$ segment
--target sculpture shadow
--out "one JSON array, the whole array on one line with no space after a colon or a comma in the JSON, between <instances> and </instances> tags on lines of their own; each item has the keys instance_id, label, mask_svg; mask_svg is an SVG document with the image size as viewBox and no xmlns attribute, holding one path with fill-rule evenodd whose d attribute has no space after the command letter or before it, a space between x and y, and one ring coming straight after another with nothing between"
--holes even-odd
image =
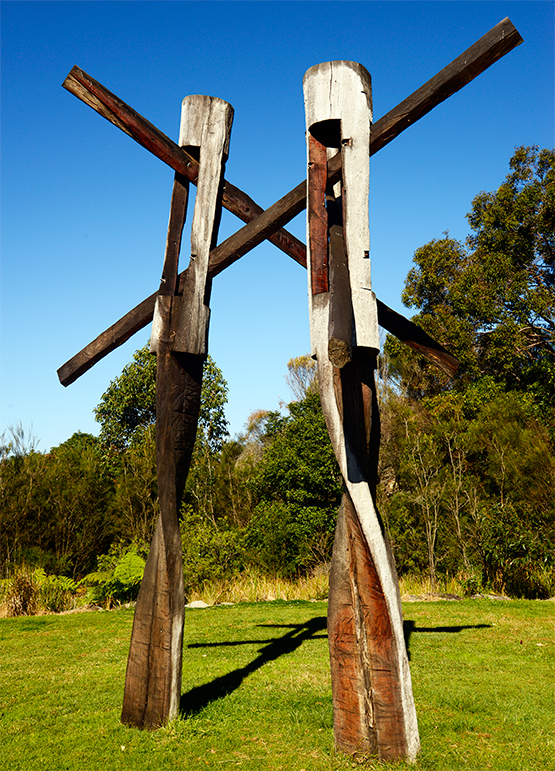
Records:
<instances>
[{"instance_id":1,"label":"sculpture shadow","mask_svg":"<svg viewBox=\"0 0 555 771\"><path fill-rule=\"evenodd\" d=\"M413 633L459 633L464 630L473 629L489 628L493 625L489 624L466 625L456 626L422 627L416 627L414 620L405 620L403 623L403 627L406 649L409 660L411 659L410 648L409 650L410 638Z\"/></svg>"},{"instance_id":2,"label":"sculpture shadow","mask_svg":"<svg viewBox=\"0 0 555 771\"><path fill-rule=\"evenodd\" d=\"M327 621L326 617L315 617L302 624L293 625L277 624L265 624L260 626L267 628L286 628L291 630L283 636L264 640L252 640L190 644L187 648L196 648L263 644L258 656L245 666L219 677L208 683L193 688L186 693L182 694L180 701L180 712L183 717L192 716L196 714L211 703L228 695L238 688L246 677L266 664L294 651L302 645L307 639L322 639L328 635L316 635L321 631L326 629Z\"/></svg>"}]
</instances>

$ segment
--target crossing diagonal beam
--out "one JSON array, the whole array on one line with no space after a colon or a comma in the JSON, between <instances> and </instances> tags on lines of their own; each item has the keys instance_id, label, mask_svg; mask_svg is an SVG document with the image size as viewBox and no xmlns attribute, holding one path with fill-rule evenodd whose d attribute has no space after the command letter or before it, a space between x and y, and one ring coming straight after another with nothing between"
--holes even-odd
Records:
<instances>
[{"instance_id":1,"label":"crossing diagonal beam","mask_svg":"<svg viewBox=\"0 0 555 771\"><path fill-rule=\"evenodd\" d=\"M463 87L522 42L522 37L507 17L498 24L435 76L375 123L372 128L370 151L371 156L385 146L403 131ZM282 228L306 207L306 179L265 211L237 187L225 181L223 206L248 223L210 252L209 275L213 277L267 238L300 264L306 266L306 246ZM198 175L198 165L192 157L144 118L80 69L75 66L62 85L174 169L195 183ZM150 322L153 314L156 292L138 305L58 369L59 381L67 387L97 362ZM339 153L328 161L328 180L331 185L341 178L341 159ZM388 330L387 321L391 314L386 314L378 321ZM411 345L410 336L405 336L404 342Z\"/></svg>"}]
</instances>

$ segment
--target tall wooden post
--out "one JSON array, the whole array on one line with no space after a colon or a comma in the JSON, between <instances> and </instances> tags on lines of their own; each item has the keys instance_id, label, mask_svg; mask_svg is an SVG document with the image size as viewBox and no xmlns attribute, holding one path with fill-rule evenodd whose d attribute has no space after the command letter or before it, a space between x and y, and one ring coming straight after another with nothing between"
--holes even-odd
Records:
<instances>
[{"instance_id":1,"label":"tall wooden post","mask_svg":"<svg viewBox=\"0 0 555 771\"><path fill-rule=\"evenodd\" d=\"M393 557L375 502L379 424L373 372L379 347L376 302L370 280L368 205L370 127L372 117L370 75L359 63L340 61L315 65L304 76L308 161L307 199L309 299L312 354L317 359L322 407L343 478L345 490L338 519L331 571L328 622L336 748L344 751L376 754L381 761L402 758L414 759L419 749L418 729L404 636L400 596ZM326 161L334 149L341 149L342 184L327 188Z\"/></svg>"},{"instance_id":2,"label":"tall wooden post","mask_svg":"<svg viewBox=\"0 0 555 771\"><path fill-rule=\"evenodd\" d=\"M178 295L178 261L187 202L188 181L179 174L175 177L161 287L156 301L150 350L157 354L156 407L156 441L158 488L160 512L137 602L127 668L122 716L122 722L142 728L154 728L177 716L181 694L182 647L185 599L184 594L181 541L179 527L179 510L196 435L200 403L203 364L207 349L210 285L208 278L208 255L216 242L221 206L221 190L233 115L232 106L220 99L203 96L191 96L183 100L180 136L180 145L188 148L200 161L197 191L191 234L191 261L185 277L183 295Z\"/></svg>"}]
</instances>

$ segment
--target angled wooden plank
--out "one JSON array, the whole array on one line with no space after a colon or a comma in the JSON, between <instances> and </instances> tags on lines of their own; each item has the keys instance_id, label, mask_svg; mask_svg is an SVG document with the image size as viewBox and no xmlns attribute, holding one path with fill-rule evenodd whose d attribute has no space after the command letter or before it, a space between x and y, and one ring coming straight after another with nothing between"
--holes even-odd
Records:
<instances>
[{"instance_id":1,"label":"angled wooden plank","mask_svg":"<svg viewBox=\"0 0 555 771\"><path fill-rule=\"evenodd\" d=\"M505 18L437 74L374 124L372 142L371 155L381 149L407 128L412 125L435 107L458 91L524 41L509 18Z\"/></svg>"},{"instance_id":2,"label":"angled wooden plank","mask_svg":"<svg viewBox=\"0 0 555 771\"><path fill-rule=\"evenodd\" d=\"M199 165L197 159L173 141L141 115L80 68L75 65L61 85L101 115L194 184L197 182ZM246 194L227 180L223 188L222 205L243 221L249 222L262 213L263 209ZM275 228L268 237L278 248L289 254L298 254L300 242L292 234Z\"/></svg>"},{"instance_id":3,"label":"angled wooden plank","mask_svg":"<svg viewBox=\"0 0 555 771\"><path fill-rule=\"evenodd\" d=\"M451 377L455 376L459 361L416 324L390 308L378 300L378 322L385 329Z\"/></svg>"},{"instance_id":4,"label":"angled wooden plank","mask_svg":"<svg viewBox=\"0 0 555 771\"><path fill-rule=\"evenodd\" d=\"M465 85L522 42L522 38L508 18L502 21L433 78L374 124L371 137L370 154L374 154L418 119ZM306 207L306 179L261 215L261 208L247 196L242 206L243 220L250 223L211 252L210 275L215 275L259 244L263 240L287 223ZM106 355L128 339L152 320L156 294L152 294L58 369L59 381L67 387ZM66 88L117 125L108 109L104 114L93 99L83 99L82 90L92 93L84 84L80 90L74 83L80 72L84 82L97 84L99 88L107 90L75 66L65 84ZM282 232L279 247L300 264L306 266L306 247L290 234L284 237ZM328 178L331 184L341 178L341 158L339 153L328 162ZM179 168L187 167L189 160L180 155ZM239 189L226 182L227 192ZM387 330L387 317L385 323L379 322Z\"/></svg>"},{"instance_id":5,"label":"angled wooden plank","mask_svg":"<svg viewBox=\"0 0 555 771\"><path fill-rule=\"evenodd\" d=\"M521 43L523 39L507 17L420 88L373 125L370 146L370 155L378 151L420 118L471 81L499 59ZM256 224L246 230L242 228L240 240L227 239L228 249L214 254L211 260L216 273L232 262L235 250L241 256L267 238L301 264L306 264L304 250L295 237L278 230L306 207L306 179L264 212L265 218L259 219L263 210L237 187L226 181L223 200L223 205L248 224L256 219ZM194 160L141 116L79 68L74 66L63 85L68 90L127 133L177 171L195 181L197 170ZM328 176L331 183L337 182L341 175L341 158L339 153L328 162ZM124 119L129 112L129 120Z\"/></svg>"}]
</instances>

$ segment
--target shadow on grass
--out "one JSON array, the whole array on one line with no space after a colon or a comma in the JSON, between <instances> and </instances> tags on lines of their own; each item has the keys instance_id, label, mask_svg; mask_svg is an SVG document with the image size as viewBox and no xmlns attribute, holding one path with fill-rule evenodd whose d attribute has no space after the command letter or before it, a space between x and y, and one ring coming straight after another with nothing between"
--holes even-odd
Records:
<instances>
[{"instance_id":1,"label":"shadow on grass","mask_svg":"<svg viewBox=\"0 0 555 771\"><path fill-rule=\"evenodd\" d=\"M260 626L281 629L291 629L284 635L277 638L261 640L251 640L201 644L191 644L187 648L193 648L263 644L258 656L251 662L244 667L235 670L201 686L197 686L181 696L180 705L181 715L185 717L195 715L211 703L228 695L238 688L247 676L269 662L294 651L308 639L320 639L328 636L315 634L326 629L327 617L315 617L304 624L290 625L269 624Z\"/></svg>"},{"instance_id":2,"label":"shadow on grass","mask_svg":"<svg viewBox=\"0 0 555 771\"><path fill-rule=\"evenodd\" d=\"M410 638L413 633L459 633L464 630L471 629L491 628L492 624L463 625L459 626L420 627L416 627L414 620L406 620L403 622L405 643L409 660L411 659L410 649L409 648Z\"/></svg>"},{"instance_id":3,"label":"shadow on grass","mask_svg":"<svg viewBox=\"0 0 555 771\"><path fill-rule=\"evenodd\" d=\"M211 703L227 696L238 688L246 677L266 664L296 650L308 639L323 639L328 636L316 634L326 629L327 621L326 617L316 617L303 624L292 625L270 624L260 625L265 628L290 629L282 637L260 640L228 641L217 643L194 643L187 646L189 648L203 648L262 644L259 654L253 661L246 665L201 686L197 686L181 696L180 705L180 712L183 717L195 715ZM409 644L412 633L459 633L464 630L471 629L489 628L490 624L430 627L416 627L415 622L407 619L404 623L404 634L408 657L410 658Z\"/></svg>"}]
</instances>

